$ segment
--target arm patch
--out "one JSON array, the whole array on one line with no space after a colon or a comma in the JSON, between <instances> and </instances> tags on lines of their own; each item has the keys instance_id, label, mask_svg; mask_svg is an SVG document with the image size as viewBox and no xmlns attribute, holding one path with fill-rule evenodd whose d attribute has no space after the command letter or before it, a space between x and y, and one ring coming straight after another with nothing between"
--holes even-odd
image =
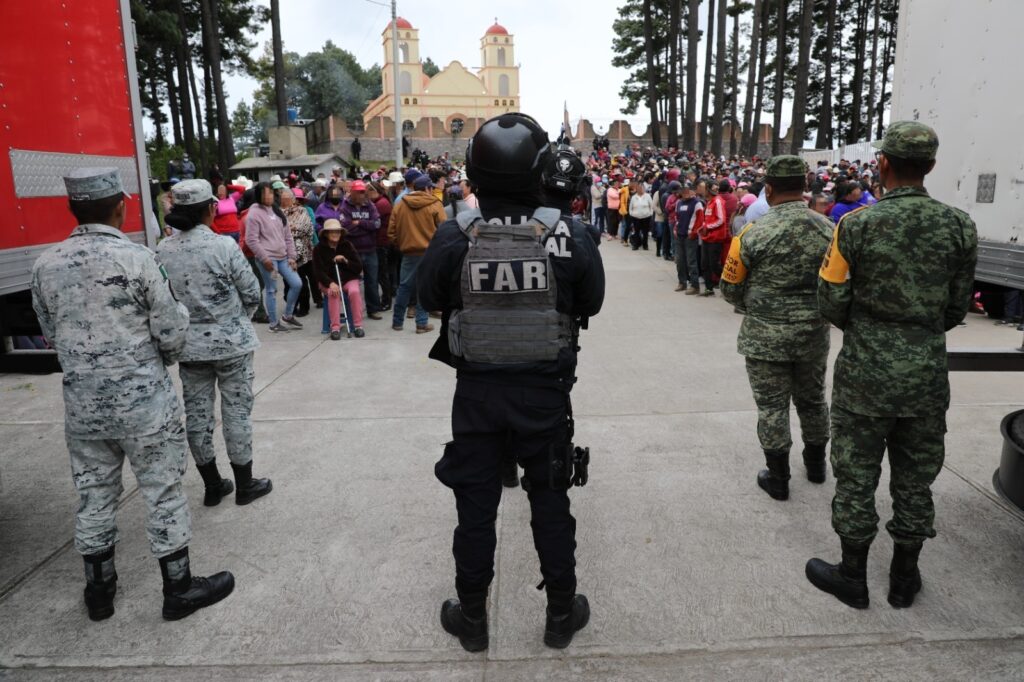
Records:
<instances>
[{"instance_id":1,"label":"arm patch","mask_svg":"<svg viewBox=\"0 0 1024 682\"><path fill-rule=\"evenodd\" d=\"M832 284L843 284L848 281L850 277L849 270L849 264L839 249L838 242L840 225L836 225L831 243L823 261L819 274L820 278Z\"/></svg>"}]
</instances>

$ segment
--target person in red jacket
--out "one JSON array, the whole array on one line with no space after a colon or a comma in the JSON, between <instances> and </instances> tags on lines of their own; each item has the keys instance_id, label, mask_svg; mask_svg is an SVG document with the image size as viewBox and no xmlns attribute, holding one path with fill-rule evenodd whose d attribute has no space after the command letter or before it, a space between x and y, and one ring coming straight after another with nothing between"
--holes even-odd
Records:
<instances>
[{"instance_id":1,"label":"person in red jacket","mask_svg":"<svg viewBox=\"0 0 1024 682\"><path fill-rule=\"evenodd\" d=\"M722 271L723 244L730 239L730 229L727 206L723 194L719 191L714 193L705 210L703 224L699 229L697 234L700 239L702 271L706 288L702 295L707 296L712 296ZM718 190L717 186L712 184L709 189Z\"/></svg>"}]
</instances>

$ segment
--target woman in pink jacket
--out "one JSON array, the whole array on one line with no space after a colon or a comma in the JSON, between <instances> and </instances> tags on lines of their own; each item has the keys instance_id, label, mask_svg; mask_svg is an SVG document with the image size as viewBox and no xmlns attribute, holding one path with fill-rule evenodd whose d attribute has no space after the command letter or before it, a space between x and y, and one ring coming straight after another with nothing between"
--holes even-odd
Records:
<instances>
[{"instance_id":1,"label":"woman in pink jacket","mask_svg":"<svg viewBox=\"0 0 1024 682\"><path fill-rule=\"evenodd\" d=\"M265 303L271 331L280 332L290 330L282 322L297 328L303 327L294 317L294 310L303 284L296 271L296 251L291 231L284 213L275 203L274 192L269 183L261 182L255 188L256 203L251 206L246 217L245 243L252 252L265 284ZM288 287L284 314L279 321L277 314L276 301L277 286L276 279L277 272L281 274Z\"/></svg>"}]
</instances>

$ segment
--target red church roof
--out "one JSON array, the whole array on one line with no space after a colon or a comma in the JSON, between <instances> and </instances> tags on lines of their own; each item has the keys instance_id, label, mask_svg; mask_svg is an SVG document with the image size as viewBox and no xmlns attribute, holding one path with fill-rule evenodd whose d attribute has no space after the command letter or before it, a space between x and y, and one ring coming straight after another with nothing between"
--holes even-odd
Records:
<instances>
[{"instance_id":1,"label":"red church roof","mask_svg":"<svg viewBox=\"0 0 1024 682\"><path fill-rule=\"evenodd\" d=\"M509 33L507 29L501 25L497 21L487 30L485 35L508 35Z\"/></svg>"},{"instance_id":2,"label":"red church roof","mask_svg":"<svg viewBox=\"0 0 1024 682\"><path fill-rule=\"evenodd\" d=\"M402 17L397 17L397 27L400 29L412 29L414 28L410 22ZM391 27L391 21L387 25L385 30L389 30Z\"/></svg>"}]
</instances>

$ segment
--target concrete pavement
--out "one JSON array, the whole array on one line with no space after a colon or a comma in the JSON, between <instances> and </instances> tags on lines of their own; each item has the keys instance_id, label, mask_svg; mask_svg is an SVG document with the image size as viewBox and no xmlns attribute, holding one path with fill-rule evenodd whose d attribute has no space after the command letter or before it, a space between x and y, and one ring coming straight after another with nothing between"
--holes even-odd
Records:
<instances>
[{"instance_id":1,"label":"concrete pavement","mask_svg":"<svg viewBox=\"0 0 1024 682\"><path fill-rule=\"evenodd\" d=\"M177 623L160 619L160 576L141 530L144 510L128 471L117 558L119 589L114 618L98 624L88 621L81 597L82 565L70 542L76 504L62 436L60 377L0 376L0 679L385 679L389 680L566 679L1023 679L1024 664L1024 515L998 499L990 482L1000 454L999 419L1024 402L1019 374L954 374L945 469L935 485L938 537L921 553L925 587L913 609L897 612L885 602L891 542L882 531L869 562L872 608L855 612L813 589L802 575L809 557L837 558L839 546L828 521L833 481L815 487L795 472L790 502L772 502L754 483L760 462L754 408L735 338L740 319L721 299L690 298L674 291L674 267L652 255L603 244L609 289L604 310L585 333L574 406L578 443L592 447L591 483L571 493L578 524L579 585L594 607L592 622L563 653L541 644L544 608L525 495L516 489L502 501L495 581L490 594L491 646L486 655L467 654L437 624L439 603L453 592L450 547L455 515L451 493L433 478L433 466L448 438L453 371L425 357L434 336L391 332L389 319L366 322L367 338L331 342L319 334L319 318L311 315L305 329L280 336L261 332L264 345L257 353L256 473L274 478L274 493L248 507L202 507L202 484L192 465L186 478L194 518L193 565L197 573L233 570L239 585L230 599ZM1014 346L1022 335L973 315L967 327L950 332L950 346ZM877 495L882 522L890 516L886 474Z\"/></svg>"}]
</instances>

